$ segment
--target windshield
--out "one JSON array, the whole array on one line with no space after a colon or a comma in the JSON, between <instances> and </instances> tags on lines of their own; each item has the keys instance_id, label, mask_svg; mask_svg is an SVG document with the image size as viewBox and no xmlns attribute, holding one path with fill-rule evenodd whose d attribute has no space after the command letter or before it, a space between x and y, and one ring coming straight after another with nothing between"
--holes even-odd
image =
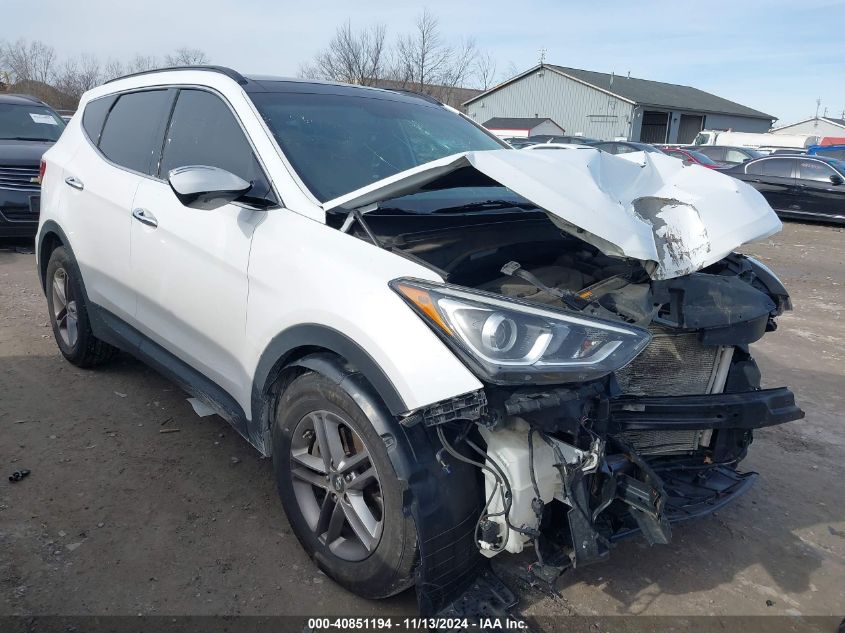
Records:
<instances>
[{"instance_id":1,"label":"windshield","mask_svg":"<svg viewBox=\"0 0 845 633\"><path fill-rule=\"evenodd\" d=\"M693 145L705 145L709 143L710 135L706 133L700 132L693 141Z\"/></svg>"},{"instance_id":2,"label":"windshield","mask_svg":"<svg viewBox=\"0 0 845 633\"><path fill-rule=\"evenodd\" d=\"M57 141L65 126L64 121L48 108L36 104L28 105L0 103L0 140Z\"/></svg>"},{"instance_id":3,"label":"windshield","mask_svg":"<svg viewBox=\"0 0 845 633\"><path fill-rule=\"evenodd\" d=\"M301 179L318 200L324 202L400 172L443 157L467 151L501 149L505 146L464 118L438 105L396 98L375 92L375 96L287 93L255 93L250 95L286 156Z\"/></svg>"}]
</instances>

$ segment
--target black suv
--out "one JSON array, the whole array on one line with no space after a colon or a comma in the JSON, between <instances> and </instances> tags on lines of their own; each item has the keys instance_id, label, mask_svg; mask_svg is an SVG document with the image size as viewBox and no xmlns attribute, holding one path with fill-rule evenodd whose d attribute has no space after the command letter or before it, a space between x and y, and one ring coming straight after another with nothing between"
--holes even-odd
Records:
<instances>
[{"instance_id":1,"label":"black suv","mask_svg":"<svg viewBox=\"0 0 845 633\"><path fill-rule=\"evenodd\" d=\"M65 122L56 112L40 100L26 95L0 94L0 237L34 237L38 225L40 201L40 160L45 151L58 139L65 127Z\"/></svg>"}]
</instances>

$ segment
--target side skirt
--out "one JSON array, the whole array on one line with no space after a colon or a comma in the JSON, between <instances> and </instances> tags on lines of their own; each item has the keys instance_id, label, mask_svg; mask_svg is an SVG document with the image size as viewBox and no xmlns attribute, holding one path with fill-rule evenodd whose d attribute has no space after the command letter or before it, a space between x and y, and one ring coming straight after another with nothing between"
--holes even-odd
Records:
<instances>
[{"instance_id":1,"label":"side skirt","mask_svg":"<svg viewBox=\"0 0 845 633\"><path fill-rule=\"evenodd\" d=\"M107 310L89 301L87 307L93 333L98 338L134 356L179 386L185 391L209 406L229 423L249 442L248 421L244 411L237 401L219 385L131 326Z\"/></svg>"}]
</instances>

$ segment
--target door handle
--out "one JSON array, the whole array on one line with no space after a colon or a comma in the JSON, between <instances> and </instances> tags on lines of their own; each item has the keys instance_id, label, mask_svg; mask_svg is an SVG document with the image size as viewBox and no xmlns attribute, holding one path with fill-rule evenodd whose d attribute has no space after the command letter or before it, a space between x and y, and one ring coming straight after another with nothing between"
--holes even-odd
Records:
<instances>
[{"instance_id":1,"label":"door handle","mask_svg":"<svg viewBox=\"0 0 845 633\"><path fill-rule=\"evenodd\" d=\"M65 179L66 184L77 190L83 190L84 186L83 182L76 178L71 176Z\"/></svg>"},{"instance_id":2,"label":"door handle","mask_svg":"<svg viewBox=\"0 0 845 633\"><path fill-rule=\"evenodd\" d=\"M132 211L132 215L135 219L148 226L155 228L159 225L154 215L147 210L142 208L137 208Z\"/></svg>"}]
</instances>

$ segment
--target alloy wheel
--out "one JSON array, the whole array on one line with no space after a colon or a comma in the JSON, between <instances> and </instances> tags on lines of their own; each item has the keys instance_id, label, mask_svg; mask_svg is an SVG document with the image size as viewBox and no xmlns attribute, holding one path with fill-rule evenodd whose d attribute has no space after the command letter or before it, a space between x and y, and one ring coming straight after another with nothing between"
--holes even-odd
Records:
<instances>
[{"instance_id":1,"label":"alloy wheel","mask_svg":"<svg viewBox=\"0 0 845 633\"><path fill-rule=\"evenodd\" d=\"M339 558L350 561L359 561L368 557L377 548L383 529L384 513L382 493L378 473L361 436L340 416L332 412L320 410L307 414L297 423L291 443L290 468L295 496L303 516L317 539Z\"/></svg>"},{"instance_id":2,"label":"alloy wheel","mask_svg":"<svg viewBox=\"0 0 845 633\"><path fill-rule=\"evenodd\" d=\"M72 290L69 277L65 269L60 267L55 271L52 282L53 313L58 331L65 345L71 348L75 345L78 337L78 324L77 303Z\"/></svg>"}]
</instances>

